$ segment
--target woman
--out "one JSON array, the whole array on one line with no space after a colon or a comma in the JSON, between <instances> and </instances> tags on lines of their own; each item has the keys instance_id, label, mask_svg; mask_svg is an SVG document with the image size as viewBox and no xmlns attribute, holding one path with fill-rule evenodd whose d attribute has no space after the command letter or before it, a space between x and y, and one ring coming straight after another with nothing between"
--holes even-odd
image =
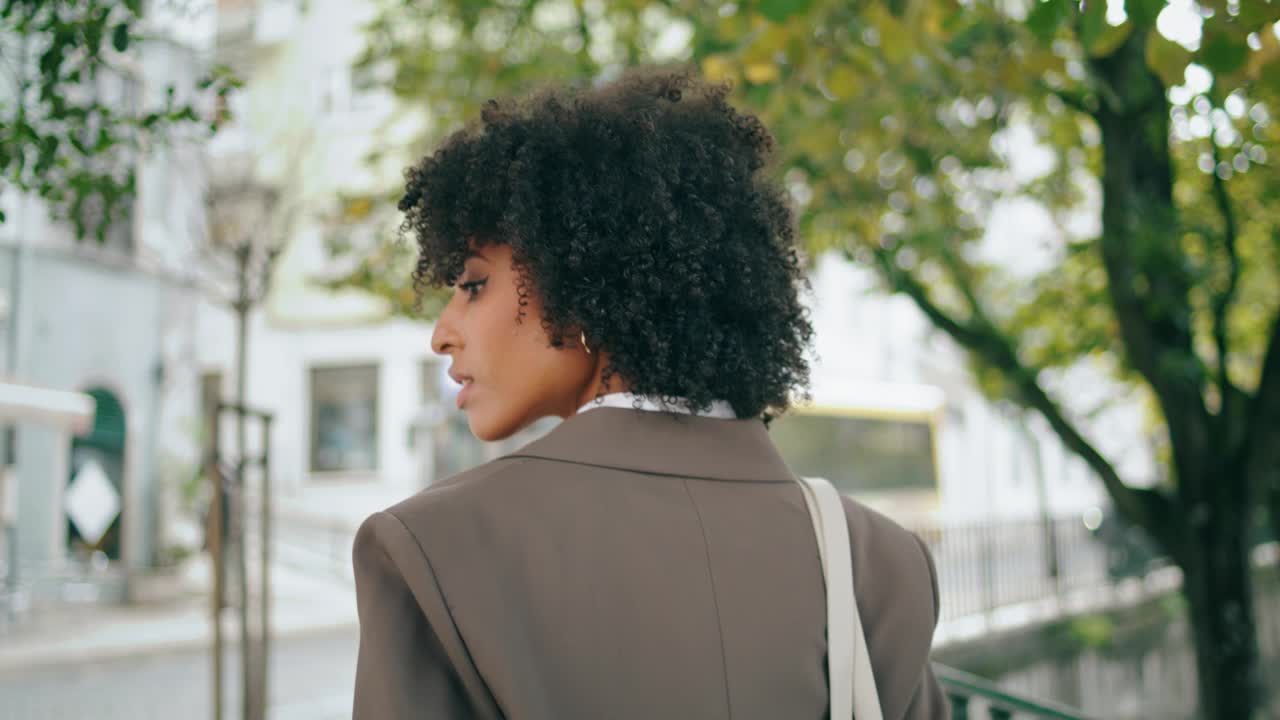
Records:
<instances>
[{"instance_id":1,"label":"woman","mask_svg":"<svg viewBox=\"0 0 1280 720\"><path fill-rule=\"evenodd\" d=\"M585 92L550 91L521 101L489 102L478 122L457 133L407 174L404 227L419 243L418 283L454 288L432 336L433 351L451 357L450 376L463 386L456 399L477 438L500 440L546 415L566 418L554 431L517 452L443 481L363 523L354 550L361 632L354 714L358 720L405 718L519 718L557 720L608 718L822 718L827 710L824 585L813 531L799 487L770 440L765 421L805 390L811 326L798 296L804 281L787 199L764 173L773 139L757 119L728 105L726 87L708 85L686 73L650 71ZM858 598L885 718L945 718L946 705L927 660L939 604L933 564L919 539L852 500L845 500Z\"/></svg>"}]
</instances>

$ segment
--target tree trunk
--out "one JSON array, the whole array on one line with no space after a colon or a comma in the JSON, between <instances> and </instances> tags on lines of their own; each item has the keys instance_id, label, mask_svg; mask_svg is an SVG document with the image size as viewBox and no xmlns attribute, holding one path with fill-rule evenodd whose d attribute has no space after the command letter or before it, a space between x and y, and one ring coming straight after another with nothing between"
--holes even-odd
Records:
<instances>
[{"instance_id":1,"label":"tree trunk","mask_svg":"<svg viewBox=\"0 0 1280 720\"><path fill-rule=\"evenodd\" d=\"M1262 700L1249 559L1249 484L1246 470L1212 441L1214 421L1202 404L1203 367L1194 351L1189 293L1194 283L1177 243L1181 230L1173 198L1168 105L1162 83L1146 66L1144 29L1137 27L1113 54L1089 62L1099 87L1099 107L1093 114L1101 133L1103 154L1101 253L1128 363L1148 380L1169 429L1180 515L1129 518L1145 527L1178 562L1184 573L1183 593L1189 603L1189 620L1196 654L1201 717L1217 720L1253 720ZM1118 96L1104 90L1122 88Z\"/></svg>"},{"instance_id":2,"label":"tree trunk","mask_svg":"<svg viewBox=\"0 0 1280 720\"><path fill-rule=\"evenodd\" d=\"M1272 540L1276 542L1280 542L1280 481L1276 481L1267 491ZM1272 473L1280 473L1280 469L1271 470Z\"/></svg>"},{"instance_id":3,"label":"tree trunk","mask_svg":"<svg viewBox=\"0 0 1280 720\"><path fill-rule=\"evenodd\" d=\"M1248 513L1242 507L1240 512L1220 515L1208 512L1204 523L1190 527L1194 541L1186 544L1186 556L1183 560L1184 582L1183 592L1188 602L1197 663L1200 700L1200 717L1222 720L1248 720L1260 711L1263 699L1255 621L1248 539L1251 523L1247 522ZM1199 512L1194 508L1191 513L1193 522Z\"/></svg>"}]
</instances>

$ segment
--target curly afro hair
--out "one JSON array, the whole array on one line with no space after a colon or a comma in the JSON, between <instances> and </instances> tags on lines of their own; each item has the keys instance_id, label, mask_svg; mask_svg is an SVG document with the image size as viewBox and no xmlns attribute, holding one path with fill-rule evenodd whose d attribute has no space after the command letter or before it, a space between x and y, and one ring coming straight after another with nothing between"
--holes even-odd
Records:
<instances>
[{"instance_id":1,"label":"curly afro hair","mask_svg":"<svg viewBox=\"0 0 1280 720\"><path fill-rule=\"evenodd\" d=\"M612 83L586 90L552 89L521 99L487 102L478 120L453 134L433 153L406 171L406 191L398 206L406 215L401 231L414 236L420 252L413 278L418 289L454 285L471 244L510 244L523 298L535 292L544 305L543 326L553 347L584 332L589 347L606 350L610 359L604 379L623 378L631 392L673 405L679 397L695 410L706 410L713 400L727 400L739 418L772 416L789 408L794 393L807 394L809 370L806 354L814 331L799 295L808 285L795 243L794 216L783 191L764 173L775 143L760 120L729 105L729 86L705 83L689 71L647 70L630 72Z\"/></svg>"}]
</instances>

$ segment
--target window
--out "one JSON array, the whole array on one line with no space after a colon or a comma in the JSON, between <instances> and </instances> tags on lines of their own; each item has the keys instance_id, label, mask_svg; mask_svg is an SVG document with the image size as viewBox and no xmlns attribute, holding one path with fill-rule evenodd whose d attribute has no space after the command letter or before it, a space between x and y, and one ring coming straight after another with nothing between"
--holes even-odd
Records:
<instances>
[{"instance_id":1,"label":"window","mask_svg":"<svg viewBox=\"0 0 1280 720\"><path fill-rule=\"evenodd\" d=\"M770 432L788 464L799 475L826 477L841 491L854 493L911 490L935 490L938 484L934 450L935 434L932 424L925 418L884 418L843 414L818 410L798 410L774 420Z\"/></svg>"},{"instance_id":2,"label":"window","mask_svg":"<svg viewBox=\"0 0 1280 720\"><path fill-rule=\"evenodd\" d=\"M311 412L311 439L310 468L312 472L347 472L374 471L377 466L378 369L376 365L312 368L310 380Z\"/></svg>"}]
</instances>

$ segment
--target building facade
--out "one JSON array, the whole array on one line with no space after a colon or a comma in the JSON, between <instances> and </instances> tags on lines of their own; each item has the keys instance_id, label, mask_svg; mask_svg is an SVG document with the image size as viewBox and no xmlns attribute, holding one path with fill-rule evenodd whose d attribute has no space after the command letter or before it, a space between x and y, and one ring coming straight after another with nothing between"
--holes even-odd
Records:
<instances>
[{"instance_id":1,"label":"building facade","mask_svg":"<svg viewBox=\"0 0 1280 720\"><path fill-rule=\"evenodd\" d=\"M124 221L112 228L105 243L77 239L67 223L53 221L41 200L6 189L0 198L8 219L0 228L0 295L3 299L4 349L3 367L7 383L86 394L95 401L96 414L88 431L63 442L54 429L15 420L6 424L3 585L17 602L29 606L49 601L119 600L127 596L131 580L153 569L167 548L166 508L175 502L177 488L199 464L196 419L198 393L195 336L198 288L189 270L202 221L203 161L199 144L180 139L136 157L137 190ZM153 38L137 47L135 61L122 74L105 79L104 101L132 112L161 105L170 86L179 100L196 97L197 80L207 67L207 42L201 46L198 23L159 14L147 14L145 32Z\"/></svg>"}]
</instances>

